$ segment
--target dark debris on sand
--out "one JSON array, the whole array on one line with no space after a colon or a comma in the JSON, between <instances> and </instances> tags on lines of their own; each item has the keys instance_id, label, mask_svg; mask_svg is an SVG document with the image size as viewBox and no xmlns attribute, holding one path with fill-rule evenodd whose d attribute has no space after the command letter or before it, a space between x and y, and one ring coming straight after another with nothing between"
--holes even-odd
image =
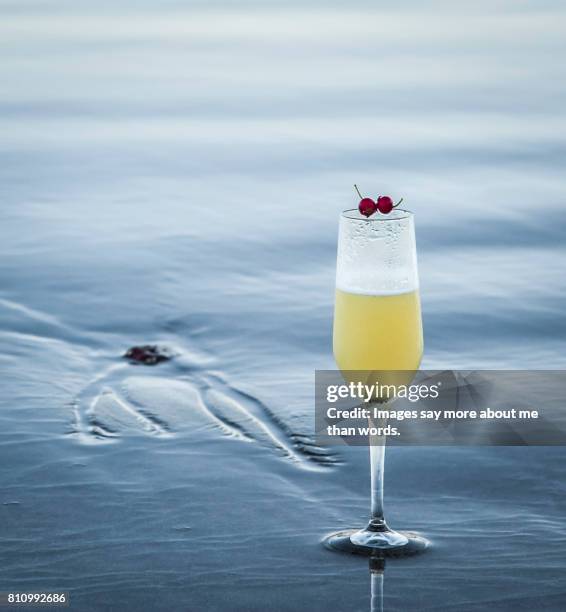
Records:
<instances>
[{"instance_id":1,"label":"dark debris on sand","mask_svg":"<svg viewBox=\"0 0 566 612\"><path fill-rule=\"evenodd\" d=\"M165 349L156 345L143 345L141 346L134 346L127 350L123 357L130 360L133 364L155 365L161 362L170 360L172 357L171 353Z\"/></svg>"}]
</instances>

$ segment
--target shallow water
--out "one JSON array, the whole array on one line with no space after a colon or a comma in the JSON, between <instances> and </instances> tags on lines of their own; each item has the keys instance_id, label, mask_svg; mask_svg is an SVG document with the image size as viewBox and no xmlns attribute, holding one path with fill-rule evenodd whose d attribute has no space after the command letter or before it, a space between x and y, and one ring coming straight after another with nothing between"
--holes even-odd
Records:
<instances>
[{"instance_id":1,"label":"shallow water","mask_svg":"<svg viewBox=\"0 0 566 612\"><path fill-rule=\"evenodd\" d=\"M107 610L369 610L370 580L367 561L328 553L319 543L325 532L363 524L368 506L368 452L359 448L330 454L312 444L314 369L332 368L331 325L338 212L357 203L351 185L404 197L416 216L426 349L423 368L566 368L564 159L566 118L564 64L566 11L560 2L480 2L464 7L445 2L393 4L260 3L100 2L96 4L41 1L1 4L0 37L3 88L0 100L0 362L3 384L0 417L0 589L66 589L76 610ZM424 557L389 561L385 569L385 610L563 610L566 494L562 448L393 448L387 455L386 502L391 524L424 532L434 545ZM127 364L119 357L130 345L159 342L177 353L174 361L152 368Z\"/></svg>"}]
</instances>

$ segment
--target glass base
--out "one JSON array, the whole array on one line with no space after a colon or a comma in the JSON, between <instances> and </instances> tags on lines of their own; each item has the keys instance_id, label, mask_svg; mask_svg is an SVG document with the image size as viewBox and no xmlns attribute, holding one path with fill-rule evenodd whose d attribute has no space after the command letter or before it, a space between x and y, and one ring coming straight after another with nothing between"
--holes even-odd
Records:
<instances>
[{"instance_id":1,"label":"glass base","mask_svg":"<svg viewBox=\"0 0 566 612\"><path fill-rule=\"evenodd\" d=\"M354 546L367 547L382 549L398 548L407 545L409 540L407 536L392 530L385 526L379 531L372 530L368 528L357 531L350 535L350 540Z\"/></svg>"},{"instance_id":2,"label":"glass base","mask_svg":"<svg viewBox=\"0 0 566 612\"><path fill-rule=\"evenodd\" d=\"M331 550L353 554L371 556L377 553L387 557L399 557L416 555L423 552L430 546L430 542L423 537L415 533L409 532L399 533L386 527L381 531L373 531L369 529L355 530L344 530L327 536L323 541L324 545Z\"/></svg>"}]
</instances>

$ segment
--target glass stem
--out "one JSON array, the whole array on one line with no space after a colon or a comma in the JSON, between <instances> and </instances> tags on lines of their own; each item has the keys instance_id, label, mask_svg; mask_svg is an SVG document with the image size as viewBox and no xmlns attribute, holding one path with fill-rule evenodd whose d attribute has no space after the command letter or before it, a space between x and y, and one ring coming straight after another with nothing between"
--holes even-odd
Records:
<instances>
[{"instance_id":1,"label":"glass stem","mask_svg":"<svg viewBox=\"0 0 566 612\"><path fill-rule=\"evenodd\" d=\"M385 441L385 436L373 437L370 441L370 459L371 481L371 517L368 529L375 531L382 531L386 529L383 504L383 487L384 465Z\"/></svg>"}]
</instances>

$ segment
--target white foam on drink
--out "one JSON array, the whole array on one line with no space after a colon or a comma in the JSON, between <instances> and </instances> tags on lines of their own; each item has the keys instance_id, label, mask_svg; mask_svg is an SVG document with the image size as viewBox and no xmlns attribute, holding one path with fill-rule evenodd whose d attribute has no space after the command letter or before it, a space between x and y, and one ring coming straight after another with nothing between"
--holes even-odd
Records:
<instances>
[{"instance_id":1,"label":"white foam on drink","mask_svg":"<svg viewBox=\"0 0 566 612\"><path fill-rule=\"evenodd\" d=\"M411 292L419 288L413 218L412 214L402 210L396 210L388 215L373 216L367 219L357 211L345 211L340 219L337 262L336 287L345 292L368 295L392 295Z\"/></svg>"}]
</instances>

